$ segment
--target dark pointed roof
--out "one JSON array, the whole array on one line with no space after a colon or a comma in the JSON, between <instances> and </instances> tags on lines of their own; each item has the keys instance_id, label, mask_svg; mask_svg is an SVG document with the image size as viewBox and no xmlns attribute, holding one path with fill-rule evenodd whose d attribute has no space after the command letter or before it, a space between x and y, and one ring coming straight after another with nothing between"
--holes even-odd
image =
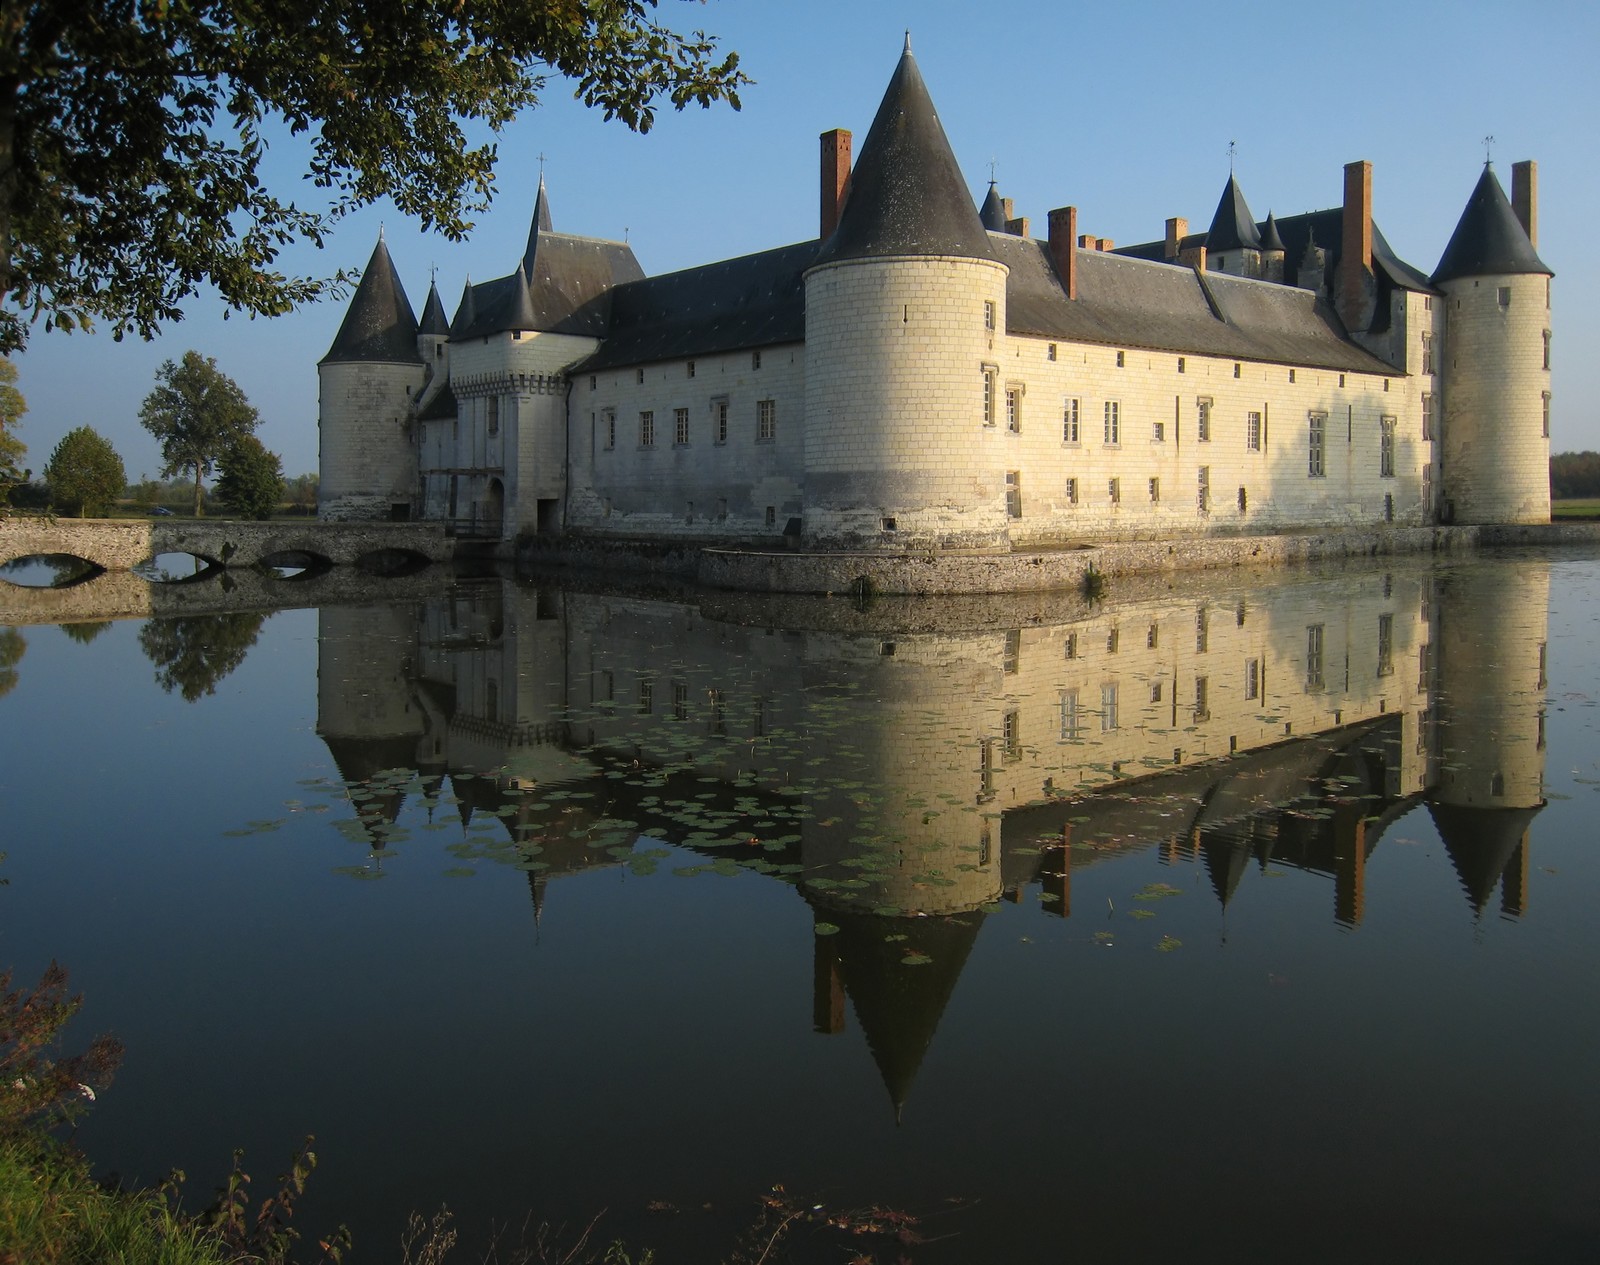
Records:
<instances>
[{"instance_id":1,"label":"dark pointed roof","mask_svg":"<svg viewBox=\"0 0 1600 1265\"><path fill-rule=\"evenodd\" d=\"M1492 897L1495 888L1542 806L1515 808L1476 808L1467 806L1429 803L1429 812L1475 913L1481 913Z\"/></svg>"},{"instance_id":2,"label":"dark pointed roof","mask_svg":"<svg viewBox=\"0 0 1600 1265\"><path fill-rule=\"evenodd\" d=\"M545 181L541 172L536 200L523 260L524 269L530 276L534 271L539 237L542 232L553 232L553 227Z\"/></svg>"},{"instance_id":3,"label":"dark pointed roof","mask_svg":"<svg viewBox=\"0 0 1600 1265\"><path fill-rule=\"evenodd\" d=\"M818 256L817 264L838 260L901 255L939 255L993 260L995 256L909 46L909 39L864 143L850 180L850 191L836 229Z\"/></svg>"},{"instance_id":4,"label":"dark pointed roof","mask_svg":"<svg viewBox=\"0 0 1600 1265\"><path fill-rule=\"evenodd\" d=\"M423 335L449 335L449 323L438 292L436 283L432 282L419 327L419 333Z\"/></svg>"},{"instance_id":5,"label":"dark pointed roof","mask_svg":"<svg viewBox=\"0 0 1600 1265\"><path fill-rule=\"evenodd\" d=\"M514 283L511 289L510 305L505 315L506 328L523 331L534 330L538 327L529 290L527 274L524 264L519 262L514 278Z\"/></svg>"},{"instance_id":6,"label":"dark pointed roof","mask_svg":"<svg viewBox=\"0 0 1600 1265\"><path fill-rule=\"evenodd\" d=\"M1553 275L1552 271L1541 261L1509 202L1491 166L1487 163L1431 279L1434 284L1461 277L1524 274Z\"/></svg>"},{"instance_id":7,"label":"dark pointed roof","mask_svg":"<svg viewBox=\"0 0 1600 1265\"><path fill-rule=\"evenodd\" d=\"M421 362L416 343L419 326L381 233L333 344L320 363L367 362L410 364Z\"/></svg>"},{"instance_id":8,"label":"dark pointed roof","mask_svg":"<svg viewBox=\"0 0 1600 1265\"><path fill-rule=\"evenodd\" d=\"M475 321L476 317L475 289L469 277L465 280L463 291L450 331L453 337L462 337Z\"/></svg>"},{"instance_id":9,"label":"dark pointed roof","mask_svg":"<svg viewBox=\"0 0 1600 1265\"><path fill-rule=\"evenodd\" d=\"M1286 252L1286 248L1278 229L1275 215L1270 211L1261 234L1261 250L1266 251Z\"/></svg>"},{"instance_id":10,"label":"dark pointed roof","mask_svg":"<svg viewBox=\"0 0 1600 1265\"><path fill-rule=\"evenodd\" d=\"M1262 243L1256 224L1234 176L1230 173L1206 237L1206 246L1209 253L1244 248L1261 250Z\"/></svg>"},{"instance_id":11,"label":"dark pointed roof","mask_svg":"<svg viewBox=\"0 0 1600 1265\"><path fill-rule=\"evenodd\" d=\"M1007 232L1008 218L1005 211L1004 202L997 190L996 183L991 181L987 195L979 212L979 218L985 229L995 232Z\"/></svg>"}]
</instances>

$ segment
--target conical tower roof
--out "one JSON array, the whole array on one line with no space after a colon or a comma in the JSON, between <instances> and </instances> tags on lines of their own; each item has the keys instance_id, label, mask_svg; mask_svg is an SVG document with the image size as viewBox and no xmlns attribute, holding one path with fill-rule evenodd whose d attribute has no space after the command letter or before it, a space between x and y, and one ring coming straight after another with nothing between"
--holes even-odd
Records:
<instances>
[{"instance_id":1,"label":"conical tower roof","mask_svg":"<svg viewBox=\"0 0 1600 1265\"><path fill-rule=\"evenodd\" d=\"M1286 248L1278 229L1275 216L1270 210L1261 235L1261 249L1265 252L1286 252Z\"/></svg>"},{"instance_id":2,"label":"conical tower roof","mask_svg":"<svg viewBox=\"0 0 1600 1265\"><path fill-rule=\"evenodd\" d=\"M1552 271L1541 261L1490 165L1486 165L1431 279L1434 284L1462 277L1523 274L1553 275Z\"/></svg>"},{"instance_id":3,"label":"conical tower roof","mask_svg":"<svg viewBox=\"0 0 1600 1265\"><path fill-rule=\"evenodd\" d=\"M998 192L995 181L991 181L987 195L979 212L979 218L985 229L995 232L1006 232L1008 218L1005 211L1004 202Z\"/></svg>"},{"instance_id":4,"label":"conical tower roof","mask_svg":"<svg viewBox=\"0 0 1600 1265\"><path fill-rule=\"evenodd\" d=\"M418 329L416 318L380 230L379 238L333 344L321 363L362 362L410 364L421 360L416 344Z\"/></svg>"},{"instance_id":5,"label":"conical tower roof","mask_svg":"<svg viewBox=\"0 0 1600 1265\"><path fill-rule=\"evenodd\" d=\"M822 247L816 262L891 256L951 256L992 260L996 258L911 51L909 39L865 140L851 178L850 191L835 232Z\"/></svg>"},{"instance_id":6,"label":"conical tower roof","mask_svg":"<svg viewBox=\"0 0 1600 1265\"><path fill-rule=\"evenodd\" d=\"M538 322L535 314L529 289L528 272L520 260L515 274L511 306L505 317L504 327L512 330L529 331L538 329Z\"/></svg>"},{"instance_id":7,"label":"conical tower roof","mask_svg":"<svg viewBox=\"0 0 1600 1265\"><path fill-rule=\"evenodd\" d=\"M538 241L541 232L552 232L553 228L544 176L541 172L535 205L523 259L523 266L527 276L532 276L534 272Z\"/></svg>"},{"instance_id":8,"label":"conical tower roof","mask_svg":"<svg viewBox=\"0 0 1600 1265\"><path fill-rule=\"evenodd\" d=\"M465 281L462 295L453 321L450 328L452 335L459 336L472 325L476 318L476 305L473 285L468 277Z\"/></svg>"},{"instance_id":9,"label":"conical tower roof","mask_svg":"<svg viewBox=\"0 0 1600 1265\"><path fill-rule=\"evenodd\" d=\"M432 282L419 326L420 335L447 336L449 332L449 323L436 284Z\"/></svg>"},{"instance_id":10,"label":"conical tower roof","mask_svg":"<svg viewBox=\"0 0 1600 1265\"><path fill-rule=\"evenodd\" d=\"M1262 241L1255 222L1235 177L1230 173L1207 234L1206 247L1209 254L1232 249L1262 249Z\"/></svg>"},{"instance_id":11,"label":"conical tower roof","mask_svg":"<svg viewBox=\"0 0 1600 1265\"><path fill-rule=\"evenodd\" d=\"M1482 808L1430 803L1429 812L1475 913L1481 913L1492 897L1495 888L1542 806L1515 808Z\"/></svg>"}]
</instances>

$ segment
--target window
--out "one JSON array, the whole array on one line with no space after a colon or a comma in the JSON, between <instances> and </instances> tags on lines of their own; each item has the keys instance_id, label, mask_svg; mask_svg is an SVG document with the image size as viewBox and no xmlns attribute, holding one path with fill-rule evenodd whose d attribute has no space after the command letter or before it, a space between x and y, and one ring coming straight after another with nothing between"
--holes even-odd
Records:
<instances>
[{"instance_id":1,"label":"window","mask_svg":"<svg viewBox=\"0 0 1600 1265\"><path fill-rule=\"evenodd\" d=\"M1116 366L1119 368L1125 367L1125 352L1120 350L1116 352Z\"/></svg>"},{"instance_id":2,"label":"window","mask_svg":"<svg viewBox=\"0 0 1600 1265\"><path fill-rule=\"evenodd\" d=\"M1381 677L1393 675L1393 613L1381 613L1378 618L1377 642L1377 675Z\"/></svg>"},{"instance_id":3,"label":"window","mask_svg":"<svg viewBox=\"0 0 1600 1265\"><path fill-rule=\"evenodd\" d=\"M1290 384L1295 384L1296 380L1296 370L1292 368L1288 370L1288 380Z\"/></svg>"},{"instance_id":4,"label":"window","mask_svg":"<svg viewBox=\"0 0 1600 1265\"><path fill-rule=\"evenodd\" d=\"M1005 712L1002 719L1002 744L1003 758L1007 761L1019 760L1021 755L1020 730L1020 718L1018 710Z\"/></svg>"},{"instance_id":5,"label":"window","mask_svg":"<svg viewBox=\"0 0 1600 1265\"><path fill-rule=\"evenodd\" d=\"M1548 439L1550 435L1551 393L1545 390L1542 394L1542 436Z\"/></svg>"},{"instance_id":6,"label":"window","mask_svg":"<svg viewBox=\"0 0 1600 1265\"><path fill-rule=\"evenodd\" d=\"M655 437L653 411L647 410L639 413L640 432L640 446L647 447L653 446Z\"/></svg>"},{"instance_id":7,"label":"window","mask_svg":"<svg viewBox=\"0 0 1600 1265\"><path fill-rule=\"evenodd\" d=\"M1260 662L1259 658L1246 659L1244 666L1244 699L1249 700L1258 700L1260 695Z\"/></svg>"},{"instance_id":8,"label":"window","mask_svg":"<svg viewBox=\"0 0 1600 1265\"><path fill-rule=\"evenodd\" d=\"M1064 658L1068 660L1074 660L1078 658L1078 636L1076 632L1066 634L1064 642Z\"/></svg>"},{"instance_id":9,"label":"window","mask_svg":"<svg viewBox=\"0 0 1600 1265\"><path fill-rule=\"evenodd\" d=\"M488 398L486 402L487 432L491 436L498 435L500 427L500 399L496 395Z\"/></svg>"},{"instance_id":10,"label":"window","mask_svg":"<svg viewBox=\"0 0 1600 1265\"><path fill-rule=\"evenodd\" d=\"M1022 391L1020 387L1007 387L1005 395L1007 430L1011 433L1020 433Z\"/></svg>"},{"instance_id":11,"label":"window","mask_svg":"<svg viewBox=\"0 0 1600 1265\"><path fill-rule=\"evenodd\" d=\"M1511 288L1508 286L1502 286L1497 288L1497 298L1498 306L1503 309L1508 309L1511 304Z\"/></svg>"},{"instance_id":12,"label":"window","mask_svg":"<svg viewBox=\"0 0 1600 1265\"><path fill-rule=\"evenodd\" d=\"M1114 625L1107 630L1106 641L1106 650L1108 654L1117 654L1120 644L1120 626Z\"/></svg>"},{"instance_id":13,"label":"window","mask_svg":"<svg viewBox=\"0 0 1600 1265\"><path fill-rule=\"evenodd\" d=\"M775 506L765 506L765 516L764 521L766 526L770 528L775 526L775 519L776 511Z\"/></svg>"},{"instance_id":14,"label":"window","mask_svg":"<svg viewBox=\"0 0 1600 1265\"><path fill-rule=\"evenodd\" d=\"M751 368L758 371L762 365L762 354L760 350L756 350L751 353Z\"/></svg>"},{"instance_id":15,"label":"window","mask_svg":"<svg viewBox=\"0 0 1600 1265\"><path fill-rule=\"evenodd\" d=\"M1198 442L1210 442L1211 421L1212 401L1209 397L1202 397L1197 400L1197 428L1196 433Z\"/></svg>"},{"instance_id":16,"label":"window","mask_svg":"<svg viewBox=\"0 0 1600 1265\"><path fill-rule=\"evenodd\" d=\"M990 366L983 366L983 425L987 427L995 426L997 403L996 396L997 386L996 382L997 370Z\"/></svg>"},{"instance_id":17,"label":"window","mask_svg":"<svg viewBox=\"0 0 1600 1265\"><path fill-rule=\"evenodd\" d=\"M728 441L729 418L729 401L725 396L713 400L711 404L715 440L716 444L724 444Z\"/></svg>"},{"instance_id":18,"label":"window","mask_svg":"<svg viewBox=\"0 0 1600 1265\"><path fill-rule=\"evenodd\" d=\"M1546 370L1551 369L1551 331L1547 329L1543 331L1543 353L1542 368Z\"/></svg>"},{"instance_id":19,"label":"window","mask_svg":"<svg viewBox=\"0 0 1600 1265\"><path fill-rule=\"evenodd\" d=\"M636 380L637 384L644 384L645 373L644 369L641 367L636 370Z\"/></svg>"},{"instance_id":20,"label":"window","mask_svg":"<svg viewBox=\"0 0 1600 1265\"><path fill-rule=\"evenodd\" d=\"M1196 612L1196 653L1207 653L1209 648L1209 611L1203 607Z\"/></svg>"},{"instance_id":21,"label":"window","mask_svg":"<svg viewBox=\"0 0 1600 1265\"><path fill-rule=\"evenodd\" d=\"M1321 691L1324 687L1324 673L1323 656L1324 626L1320 624L1307 626L1306 677L1306 691Z\"/></svg>"},{"instance_id":22,"label":"window","mask_svg":"<svg viewBox=\"0 0 1600 1265\"><path fill-rule=\"evenodd\" d=\"M1150 477L1148 481L1148 486L1149 498L1152 504L1157 504L1160 500L1160 481L1158 477Z\"/></svg>"},{"instance_id":23,"label":"window","mask_svg":"<svg viewBox=\"0 0 1600 1265\"><path fill-rule=\"evenodd\" d=\"M1062 427L1062 443L1077 445L1080 441L1080 403L1078 399L1069 397L1063 402Z\"/></svg>"},{"instance_id":24,"label":"window","mask_svg":"<svg viewBox=\"0 0 1600 1265\"><path fill-rule=\"evenodd\" d=\"M1432 484L1433 480L1432 467L1431 463L1426 463L1422 468L1422 473L1421 477L1422 487L1421 491L1422 507L1425 514L1430 513L1432 508L1433 492Z\"/></svg>"},{"instance_id":25,"label":"window","mask_svg":"<svg viewBox=\"0 0 1600 1265\"><path fill-rule=\"evenodd\" d=\"M1238 380L1241 376L1241 363L1235 362L1233 366L1233 377Z\"/></svg>"},{"instance_id":26,"label":"window","mask_svg":"<svg viewBox=\"0 0 1600 1265\"><path fill-rule=\"evenodd\" d=\"M696 376L696 363L692 360L686 361L686 377L692 379Z\"/></svg>"},{"instance_id":27,"label":"window","mask_svg":"<svg viewBox=\"0 0 1600 1265\"><path fill-rule=\"evenodd\" d=\"M1421 401L1422 437L1425 441L1434 439L1434 397L1430 394L1422 394Z\"/></svg>"},{"instance_id":28,"label":"window","mask_svg":"<svg viewBox=\"0 0 1600 1265\"><path fill-rule=\"evenodd\" d=\"M646 677L640 677L638 685L638 711L642 714L650 714L653 709L653 679Z\"/></svg>"},{"instance_id":29,"label":"window","mask_svg":"<svg viewBox=\"0 0 1600 1265\"><path fill-rule=\"evenodd\" d=\"M687 719L688 711L688 688L685 682L674 681L672 685L673 699L673 719L677 721L683 721Z\"/></svg>"},{"instance_id":30,"label":"window","mask_svg":"<svg viewBox=\"0 0 1600 1265\"><path fill-rule=\"evenodd\" d=\"M1159 646L1159 625L1156 623L1152 623L1148 626L1147 633L1147 649L1157 649Z\"/></svg>"},{"instance_id":31,"label":"window","mask_svg":"<svg viewBox=\"0 0 1600 1265\"><path fill-rule=\"evenodd\" d=\"M1248 495L1247 488L1242 485L1238 488L1237 495L1237 506L1238 512L1242 515L1247 514L1248 502Z\"/></svg>"},{"instance_id":32,"label":"window","mask_svg":"<svg viewBox=\"0 0 1600 1265\"><path fill-rule=\"evenodd\" d=\"M1047 347L1047 361L1054 362L1057 360L1057 344L1051 342Z\"/></svg>"},{"instance_id":33,"label":"window","mask_svg":"<svg viewBox=\"0 0 1600 1265\"><path fill-rule=\"evenodd\" d=\"M1066 500L1068 504L1075 507L1079 504L1079 492L1078 479L1074 477L1066 478L1065 489Z\"/></svg>"},{"instance_id":34,"label":"window","mask_svg":"<svg viewBox=\"0 0 1600 1265\"><path fill-rule=\"evenodd\" d=\"M1246 422L1246 446L1249 451L1260 451L1262 447L1262 414L1258 411L1248 411Z\"/></svg>"},{"instance_id":35,"label":"window","mask_svg":"<svg viewBox=\"0 0 1600 1265\"><path fill-rule=\"evenodd\" d=\"M1020 486L1020 471L1006 471L1006 502L1008 518L1017 519L1022 518L1022 504Z\"/></svg>"},{"instance_id":36,"label":"window","mask_svg":"<svg viewBox=\"0 0 1600 1265\"><path fill-rule=\"evenodd\" d=\"M1313 412L1308 415L1308 477L1325 477L1325 435L1327 418L1327 414Z\"/></svg>"},{"instance_id":37,"label":"window","mask_svg":"<svg viewBox=\"0 0 1600 1265\"><path fill-rule=\"evenodd\" d=\"M1161 702L1163 698L1163 682L1157 681L1150 684L1149 695L1149 701L1153 704L1157 704Z\"/></svg>"},{"instance_id":38,"label":"window","mask_svg":"<svg viewBox=\"0 0 1600 1265\"><path fill-rule=\"evenodd\" d=\"M1422 361L1421 370L1423 374L1431 374L1435 372L1432 334L1423 334L1421 338Z\"/></svg>"},{"instance_id":39,"label":"window","mask_svg":"<svg viewBox=\"0 0 1600 1265\"><path fill-rule=\"evenodd\" d=\"M775 440L776 417L775 408L775 399L758 400L757 409L757 442L771 442Z\"/></svg>"},{"instance_id":40,"label":"window","mask_svg":"<svg viewBox=\"0 0 1600 1265\"><path fill-rule=\"evenodd\" d=\"M1210 472L1208 466L1198 467L1197 490L1197 507L1200 514L1208 514L1211 506L1210 489Z\"/></svg>"},{"instance_id":41,"label":"window","mask_svg":"<svg viewBox=\"0 0 1600 1265\"><path fill-rule=\"evenodd\" d=\"M1116 477L1111 477L1108 481L1108 498L1110 503L1114 506L1120 504L1120 480Z\"/></svg>"},{"instance_id":42,"label":"window","mask_svg":"<svg viewBox=\"0 0 1600 1265\"><path fill-rule=\"evenodd\" d=\"M1195 678L1195 699L1193 717L1196 723L1207 721L1210 717L1208 702L1208 678L1203 676Z\"/></svg>"},{"instance_id":43,"label":"window","mask_svg":"<svg viewBox=\"0 0 1600 1265\"><path fill-rule=\"evenodd\" d=\"M996 304L992 301L984 301L984 328L993 332L996 328Z\"/></svg>"},{"instance_id":44,"label":"window","mask_svg":"<svg viewBox=\"0 0 1600 1265\"><path fill-rule=\"evenodd\" d=\"M1186 358L1180 356L1177 360L1177 371L1181 374L1186 372Z\"/></svg>"},{"instance_id":45,"label":"window","mask_svg":"<svg viewBox=\"0 0 1600 1265\"><path fill-rule=\"evenodd\" d=\"M681 446L687 446L689 442L689 410L685 408L675 408L674 413L674 420L675 424L674 439L675 444Z\"/></svg>"},{"instance_id":46,"label":"window","mask_svg":"<svg viewBox=\"0 0 1600 1265\"><path fill-rule=\"evenodd\" d=\"M1007 630L1005 634L1003 657L1003 674L1017 674L1020 666L1021 630Z\"/></svg>"},{"instance_id":47,"label":"window","mask_svg":"<svg viewBox=\"0 0 1600 1265\"><path fill-rule=\"evenodd\" d=\"M1101 686L1101 703L1100 726L1102 732L1109 732L1118 729L1118 685L1114 683L1106 683Z\"/></svg>"},{"instance_id":48,"label":"window","mask_svg":"<svg viewBox=\"0 0 1600 1265\"><path fill-rule=\"evenodd\" d=\"M1158 443L1164 442L1165 438L1165 424L1161 421L1155 421L1152 425L1152 441Z\"/></svg>"},{"instance_id":49,"label":"window","mask_svg":"<svg viewBox=\"0 0 1600 1265\"><path fill-rule=\"evenodd\" d=\"M1108 445L1117 445L1120 441L1120 404L1116 401L1107 401L1104 406L1104 442Z\"/></svg>"},{"instance_id":50,"label":"window","mask_svg":"<svg viewBox=\"0 0 1600 1265\"><path fill-rule=\"evenodd\" d=\"M589 388L592 392L597 389L597 375L590 375L589 382Z\"/></svg>"},{"instance_id":51,"label":"window","mask_svg":"<svg viewBox=\"0 0 1600 1265\"><path fill-rule=\"evenodd\" d=\"M608 450L614 449L616 445L616 413L614 408L607 408L601 412L601 426L604 448Z\"/></svg>"},{"instance_id":52,"label":"window","mask_svg":"<svg viewBox=\"0 0 1600 1265\"><path fill-rule=\"evenodd\" d=\"M1060 690L1059 700L1060 714L1060 738L1065 741L1079 741L1083 735L1083 728L1078 689Z\"/></svg>"},{"instance_id":53,"label":"window","mask_svg":"<svg viewBox=\"0 0 1600 1265\"><path fill-rule=\"evenodd\" d=\"M1391 416L1385 416L1380 419L1380 477L1391 477L1395 476L1395 449L1396 419Z\"/></svg>"}]
</instances>

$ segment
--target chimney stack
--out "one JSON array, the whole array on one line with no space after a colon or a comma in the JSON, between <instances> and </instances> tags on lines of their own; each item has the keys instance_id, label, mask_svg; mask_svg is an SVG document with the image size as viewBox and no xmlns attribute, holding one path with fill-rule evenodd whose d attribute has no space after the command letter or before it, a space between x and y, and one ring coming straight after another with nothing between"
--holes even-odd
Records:
<instances>
[{"instance_id":1,"label":"chimney stack","mask_svg":"<svg viewBox=\"0 0 1600 1265\"><path fill-rule=\"evenodd\" d=\"M1069 300L1077 300L1077 265L1076 261L1077 207L1070 206L1050 211L1048 217L1048 243L1051 258Z\"/></svg>"},{"instance_id":2,"label":"chimney stack","mask_svg":"<svg viewBox=\"0 0 1600 1265\"><path fill-rule=\"evenodd\" d=\"M1027 216L1007 220L1006 232L1010 234L1024 238L1030 238L1030 220Z\"/></svg>"},{"instance_id":3,"label":"chimney stack","mask_svg":"<svg viewBox=\"0 0 1600 1265\"><path fill-rule=\"evenodd\" d=\"M821 134L821 189L819 239L825 240L831 236L837 226L847 195L852 159L852 133L844 129L834 129Z\"/></svg>"},{"instance_id":4,"label":"chimney stack","mask_svg":"<svg viewBox=\"0 0 1600 1265\"><path fill-rule=\"evenodd\" d=\"M1207 248L1203 245L1184 248L1179 252L1177 261L1180 265L1191 268L1198 272L1203 273L1207 272Z\"/></svg>"},{"instance_id":5,"label":"chimney stack","mask_svg":"<svg viewBox=\"0 0 1600 1265\"><path fill-rule=\"evenodd\" d=\"M1367 160L1345 164L1341 252L1337 267L1335 306L1347 329L1353 332L1366 328L1370 320L1370 300L1373 293L1372 272L1372 165Z\"/></svg>"},{"instance_id":6,"label":"chimney stack","mask_svg":"<svg viewBox=\"0 0 1600 1265\"><path fill-rule=\"evenodd\" d=\"M1537 180L1537 163L1531 160L1514 163L1512 170L1512 203L1515 214L1528 236L1532 246L1536 249L1538 245L1537 234L1538 201Z\"/></svg>"},{"instance_id":7,"label":"chimney stack","mask_svg":"<svg viewBox=\"0 0 1600 1265\"><path fill-rule=\"evenodd\" d=\"M1181 251L1183 238L1188 235L1188 220L1183 217L1174 217L1166 220L1164 258L1169 261L1178 260Z\"/></svg>"}]
</instances>

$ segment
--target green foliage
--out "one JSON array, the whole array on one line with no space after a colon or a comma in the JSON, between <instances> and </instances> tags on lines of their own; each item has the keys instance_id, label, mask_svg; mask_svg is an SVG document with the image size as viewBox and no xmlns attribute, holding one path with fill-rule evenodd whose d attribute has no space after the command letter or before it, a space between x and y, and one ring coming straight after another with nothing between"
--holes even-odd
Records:
<instances>
[{"instance_id":1,"label":"green foliage","mask_svg":"<svg viewBox=\"0 0 1600 1265\"><path fill-rule=\"evenodd\" d=\"M168 693L178 690L188 703L215 693L216 685L241 664L257 639L265 617L259 614L232 613L224 614L149 620L138 634L141 647L156 669L155 680Z\"/></svg>"},{"instance_id":2,"label":"green foliage","mask_svg":"<svg viewBox=\"0 0 1600 1265\"><path fill-rule=\"evenodd\" d=\"M209 283L232 310L277 315L346 281L284 275L274 267L281 248L297 241L322 246L334 220L381 197L456 240L493 190L494 146L469 147L462 124L477 121L497 131L538 99L551 73L573 80L579 98L639 132L650 129L657 104L734 104L745 77L704 33L679 34L655 20L656 0L511 0L497 4L420 0L356 6L345 0L314 0L294 6L154 0L113 5L11 4L0 35L0 238L0 352L24 345L29 320L69 329L107 320L117 338L131 331L146 337L180 314L182 301ZM332 199L328 211L307 210L275 194L260 178L268 123L284 124L310 147L307 176Z\"/></svg>"},{"instance_id":3,"label":"green foliage","mask_svg":"<svg viewBox=\"0 0 1600 1265\"><path fill-rule=\"evenodd\" d=\"M256 520L270 519L282 499L284 487L280 457L266 449L256 436L248 435L235 444L220 458L221 474L216 489L223 502L239 516Z\"/></svg>"},{"instance_id":4,"label":"green foliage","mask_svg":"<svg viewBox=\"0 0 1600 1265\"><path fill-rule=\"evenodd\" d=\"M1080 592L1084 599L1092 604L1102 601L1106 595L1108 584L1106 575L1091 562L1082 574L1080 581Z\"/></svg>"},{"instance_id":5,"label":"green foliage","mask_svg":"<svg viewBox=\"0 0 1600 1265\"><path fill-rule=\"evenodd\" d=\"M26 642L21 632L13 628L0 628L0 698L11 692L18 683L19 677L16 667L26 652Z\"/></svg>"},{"instance_id":6,"label":"green foliage","mask_svg":"<svg viewBox=\"0 0 1600 1265\"><path fill-rule=\"evenodd\" d=\"M315 513L320 483L319 473L311 472L286 480L286 490L291 505L296 513L308 515Z\"/></svg>"},{"instance_id":7,"label":"green foliage","mask_svg":"<svg viewBox=\"0 0 1600 1265\"><path fill-rule=\"evenodd\" d=\"M52 503L67 512L75 512L81 517L102 513L115 503L126 485L126 476L122 460L108 441L91 427L81 425L64 436L50 457L44 472Z\"/></svg>"},{"instance_id":8,"label":"green foliage","mask_svg":"<svg viewBox=\"0 0 1600 1265\"><path fill-rule=\"evenodd\" d=\"M26 453L26 445L14 434L20 419L27 411L26 400L15 385L18 373L16 366L7 359L0 358L0 506L6 503L11 486L22 481L24 477L20 464Z\"/></svg>"},{"instance_id":9,"label":"green foliage","mask_svg":"<svg viewBox=\"0 0 1600 1265\"><path fill-rule=\"evenodd\" d=\"M261 419L236 383L216 367L215 359L192 351L185 352L180 364L168 359L157 372L158 387L146 397L140 412L141 424L159 441L164 462L163 475L171 476L185 470L193 473L193 512L197 518L204 514L204 477L211 473L220 458L253 434Z\"/></svg>"},{"instance_id":10,"label":"green foliage","mask_svg":"<svg viewBox=\"0 0 1600 1265\"><path fill-rule=\"evenodd\" d=\"M1585 450L1585 452L1553 454L1550 459L1550 474L1551 494L1553 498L1564 499L1600 497L1600 453Z\"/></svg>"}]
</instances>

